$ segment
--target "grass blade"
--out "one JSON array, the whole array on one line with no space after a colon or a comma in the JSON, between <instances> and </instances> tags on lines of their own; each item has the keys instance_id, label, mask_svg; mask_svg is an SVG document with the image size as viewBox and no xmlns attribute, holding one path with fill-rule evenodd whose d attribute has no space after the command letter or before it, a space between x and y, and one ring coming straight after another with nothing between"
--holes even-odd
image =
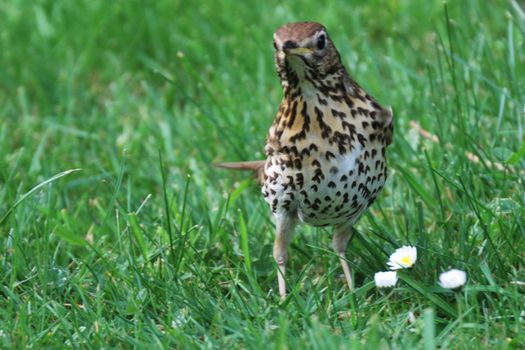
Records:
<instances>
[{"instance_id":1,"label":"grass blade","mask_svg":"<svg viewBox=\"0 0 525 350\"><path fill-rule=\"evenodd\" d=\"M435 324L434 313L433 309L426 309L424 312L424 332L423 330L424 348L426 350L432 350L436 349L435 328Z\"/></svg>"},{"instance_id":2,"label":"grass blade","mask_svg":"<svg viewBox=\"0 0 525 350\"><path fill-rule=\"evenodd\" d=\"M408 284L412 289L416 291L423 296L440 309L448 314L453 317L457 317L457 313L455 309L449 304L440 297L434 293L426 286L418 282L405 272L398 272L399 278Z\"/></svg>"},{"instance_id":3,"label":"grass blade","mask_svg":"<svg viewBox=\"0 0 525 350\"><path fill-rule=\"evenodd\" d=\"M510 165L516 165L524 156L525 158L525 142L523 142L517 151L511 154L507 160L505 162Z\"/></svg>"},{"instance_id":4,"label":"grass blade","mask_svg":"<svg viewBox=\"0 0 525 350\"><path fill-rule=\"evenodd\" d=\"M246 225L245 221L241 212L239 212L239 227L240 231L241 245L244 257L244 261L246 268L247 271L250 276L252 276L252 266L250 253L249 246L248 234Z\"/></svg>"},{"instance_id":5,"label":"grass blade","mask_svg":"<svg viewBox=\"0 0 525 350\"><path fill-rule=\"evenodd\" d=\"M45 186L55 181L72 173L83 170L79 168L71 169L57 174L50 178L40 183L27 192L18 199L14 204L14 205L9 208L0 220L0 225L2 225L5 221L16 208L23 202L33 194L40 189Z\"/></svg>"}]
</instances>

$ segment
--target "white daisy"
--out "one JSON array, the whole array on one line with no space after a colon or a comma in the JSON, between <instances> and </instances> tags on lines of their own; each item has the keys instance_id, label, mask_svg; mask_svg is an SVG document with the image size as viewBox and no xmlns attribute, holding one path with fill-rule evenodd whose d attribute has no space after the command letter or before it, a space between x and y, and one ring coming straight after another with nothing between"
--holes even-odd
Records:
<instances>
[{"instance_id":1,"label":"white daisy","mask_svg":"<svg viewBox=\"0 0 525 350\"><path fill-rule=\"evenodd\" d=\"M458 288L462 286L466 283L467 276L466 272L458 269L452 269L448 271L440 274L439 279L439 284L444 288L450 289L454 289Z\"/></svg>"},{"instance_id":2,"label":"white daisy","mask_svg":"<svg viewBox=\"0 0 525 350\"><path fill-rule=\"evenodd\" d=\"M374 277L375 283L377 288L384 288L393 287L396 285L398 278L396 271L386 271L384 272L379 272L375 273Z\"/></svg>"},{"instance_id":3,"label":"white daisy","mask_svg":"<svg viewBox=\"0 0 525 350\"><path fill-rule=\"evenodd\" d=\"M415 263L417 259L417 251L416 247L412 246L403 246L398 249L391 255L388 263L387 263L391 270L395 270L404 268L408 268L412 267Z\"/></svg>"}]
</instances>

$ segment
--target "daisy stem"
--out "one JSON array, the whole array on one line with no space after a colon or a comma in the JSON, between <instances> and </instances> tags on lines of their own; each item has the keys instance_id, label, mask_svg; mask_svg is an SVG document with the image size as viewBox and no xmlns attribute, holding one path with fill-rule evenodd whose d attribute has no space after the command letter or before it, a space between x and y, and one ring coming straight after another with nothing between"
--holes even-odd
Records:
<instances>
[{"instance_id":1,"label":"daisy stem","mask_svg":"<svg viewBox=\"0 0 525 350\"><path fill-rule=\"evenodd\" d=\"M460 290L457 290L453 292L456 300L457 308L457 316L459 325L458 327L459 329L463 329L464 323L464 309L465 309L463 305L463 297ZM462 342L465 340L464 337L464 333L461 333L460 337Z\"/></svg>"},{"instance_id":2,"label":"daisy stem","mask_svg":"<svg viewBox=\"0 0 525 350\"><path fill-rule=\"evenodd\" d=\"M463 314L462 299L461 292L459 291L455 291L454 293L457 305L458 315L460 326L462 326L463 322Z\"/></svg>"}]
</instances>

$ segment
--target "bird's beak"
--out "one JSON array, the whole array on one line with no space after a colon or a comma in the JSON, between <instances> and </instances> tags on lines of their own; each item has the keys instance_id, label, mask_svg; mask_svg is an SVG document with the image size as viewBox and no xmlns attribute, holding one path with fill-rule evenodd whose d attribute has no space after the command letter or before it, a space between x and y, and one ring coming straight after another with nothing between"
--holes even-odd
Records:
<instances>
[{"instance_id":1,"label":"bird's beak","mask_svg":"<svg viewBox=\"0 0 525 350\"><path fill-rule=\"evenodd\" d=\"M287 55L292 55L303 56L313 53L313 50L310 48L303 47L299 47L297 48L293 48L286 50L285 51Z\"/></svg>"}]
</instances>

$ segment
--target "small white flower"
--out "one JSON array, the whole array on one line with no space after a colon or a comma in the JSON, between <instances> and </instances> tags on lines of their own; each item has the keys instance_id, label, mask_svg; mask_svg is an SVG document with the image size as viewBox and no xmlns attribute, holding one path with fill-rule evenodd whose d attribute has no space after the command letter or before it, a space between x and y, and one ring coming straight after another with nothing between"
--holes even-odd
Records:
<instances>
[{"instance_id":1,"label":"small white flower","mask_svg":"<svg viewBox=\"0 0 525 350\"><path fill-rule=\"evenodd\" d=\"M466 283L467 276L466 272L461 270L456 269L452 269L439 275L439 284L444 288L450 289L454 289L458 288L462 286Z\"/></svg>"},{"instance_id":2,"label":"small white flower","mask_svg":"<svg viewBox=\"0 0 525 350\"><path fill-rule=\"evenodd\" d=\"M393 287L397 283L398 277L396 271L386 271L384 272L379 272L375 273L374 277L375 283L377 288L384 288Z\"/></svg>"},{"instance_id":3,"label":"small white flower","mask_svg":"<svg viewBox=\"0 0 525 350\"><path fill-rule=\"evenodd\" d=\"M417 259L417 251L416 247L412 246L403 246L398 249L391 255L388 263L387 263L391 270L395 270L404 268L408 268L412 267L415 263Z\"/></svg>"},{"instance_id":4,"label":"small white flower","mask_svg":"<svg viewBox=\"0 0 525 350\"><path fill-rule=\"evenodd\" d=\"M416 317L412 311L409 311L408 314L408 319L409 323L414 324L417 322L417 318Z\"/></svg>"}]
</instances>

